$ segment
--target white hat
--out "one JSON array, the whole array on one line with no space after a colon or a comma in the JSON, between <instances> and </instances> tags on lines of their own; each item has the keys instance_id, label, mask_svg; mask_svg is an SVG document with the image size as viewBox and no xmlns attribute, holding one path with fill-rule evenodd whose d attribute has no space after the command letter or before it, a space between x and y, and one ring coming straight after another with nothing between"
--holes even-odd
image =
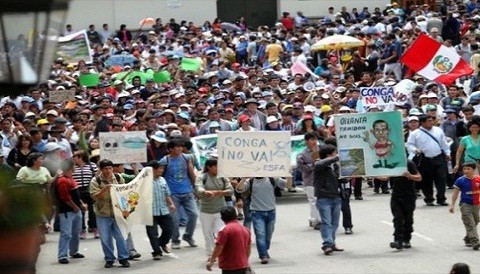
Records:
<instances>
[{"instance_id":1,"label":"white hat","mask_svg":"<svg viewBox=\"0 0 480 274\"><path fill-rule=\"evenodd\" d=\"M141 92L137 89L133 90L131 93L132 95L140 93Z\"/></svg>"},{"instance_id":2,"label":"white hat","mask_svg":"<svg viewBox=\"0 0 480 274\"><path fill-rule=\"evenodd\" d=\"M343 106L339 108L339 111L346 111L350 112L352 110L347 106Z\"/></svg>"},{"instance_id":3,"label":"white hat","mask_svg":"<svg viewBox=\"0 0 480 274\"><path fill-rule=\"evenodd\" d=\"M162 131L156 131L155 134L151 135L150 138L158 142L162 143L166 143L167 141L165 133Z\"/></svg>"},{"instance_id":4,"label":"white hat","mask_svg":"<svg viewBox=\"0 0 480 274\"><path fill-rule=\"evenodd\" d=\"M46 144L45 149L46 147L46 152L50 152L60 149L62 149L62 147L58 144L54 142L50 142Z\"/></svg>"},{"instance_id":5,"label":"white hat","mask_svg":"<svg viewBox=\"0 0 480 274\"><path fill-rule=\"evenodd\" d=\"M330 96L328 94L324 93L321 95L321 98L326 99L330 99Z\"/></svg>"},{"instance_id":6,"label":"white hat","mask_svg":"<svg viewBox=\"0 0 480 274\"><path fill-rule=\"evenodd\" d=\"M409 116L408 118L408 122L413 121L419 121L419 120L418 116Z\"/></svg>"},{"instance_id":7,"label":"white hat","mask_svg":"<svg viewBox=\"0 0 480 274\"><path fill-rule=\"evenodd\" d=\"M181 131L179 130L174 130L170 133L170 137L181 137L182 135Z\"/></svg>"},{"instance_id":8,"label":"white hat","mask_svg":"<svg viewBox=\"0 0 480 274\"><path fill-rule=\"evenodd\" d=\"M25 118L31 117L31 116L35 117L36 115L36 114L32 112L28 112L25 114Z\"/></svg>"},{"instance_id":9,"label":"white hat","mask_svg":"<svg viewBox=\"0 0 480 274\"><path fill-rule=\"evenodd\" d=\"M431 92L430 91L427 95L427 98L438 98L438 97L435 93Z\"/></svg>"},{"instance_id":10,"label":"white hat","mask_svg":"<svg viewBox=\"0 0 480 274\"><path fill-rule=\"evenodd\" d=\"M175 95L174 98L177 99L183 96L186 96L182 93L179 93Z\"/></svg>"},{"instance_id":11,"label":"white hat","mask_svg":"<svg viewBox=\"0 0 480 274\"><path fill-rule=\"evenodd\" d=\"M266 120L267 124L269 123L276 122L279 120L274 116L268 116Z\"/></svg>"},{"instance_id":12,"label":"white hat","mask_svg":"<svg viewBox=\"0 0 480 274\"><path fill-rule=\"evenodd\" d=\"M222 82L223 85L231 84L233 83L229 80L227 79Z\"/></svg>"},{"instance_id":13,"label":"white hat","mask_svg":"<svg viewBox=\"0 0 480 274\"><path fill-rule=\"evenodd\" d=\"M119 80L115 80L114 83L114 85L118 85L123 84L123 81Z\"/></svg>"},{"instance_id":14,"label":"white hat","mask_svg":"<svg viewBox=\"0 0 480 274\"><path fill-rule=\"evenodd\" d=\"M317 110L317 108L311 105L308 105L304 107L304 111L307 112L311 112L315 113Z\"/></svg>"},{"instance_id":15,"label":"white hat","mask_svg":"<svg viewBox=\"0 0 480 274\"><path fill-rule=\"evenodd\" d=\"M54 110L49 110L46 114L47 115L51 115L59 117L58 116L58 112Z\"/></svg>"}]
</instances>

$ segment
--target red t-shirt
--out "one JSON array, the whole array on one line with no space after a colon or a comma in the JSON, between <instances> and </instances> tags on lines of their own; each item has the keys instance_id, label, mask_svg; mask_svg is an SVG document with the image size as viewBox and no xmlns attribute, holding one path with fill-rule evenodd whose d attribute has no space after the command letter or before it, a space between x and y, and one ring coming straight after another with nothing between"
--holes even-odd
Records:
<instances>
[{"instance_id":1,"label":"red t-shirt","mask_svg":"<svg viewBox=\"0 0 480 274\"><path fill-rule=\"evenodd\" d=\"M247 268L249 264L248 261L248 250L251 244L251 238L250 231L242 225L237 221L231 221L224 226L219 232L216 241L216 245L222 245L223 247L222 253L218 256L219 262L219 268L223 270L235 270L240 269Z\"/></svg>"}]
</instances>

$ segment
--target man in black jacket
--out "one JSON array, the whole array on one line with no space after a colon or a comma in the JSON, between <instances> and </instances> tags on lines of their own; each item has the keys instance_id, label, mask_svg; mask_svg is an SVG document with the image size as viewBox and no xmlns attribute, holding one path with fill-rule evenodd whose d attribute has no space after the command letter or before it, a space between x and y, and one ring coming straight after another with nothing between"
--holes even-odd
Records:
<instances>
[{"instance_id":1,"label":"man in black jacket","mask_svg":"<svg viewBox=\"0 0 480 274\"><path fill-rule=\"evenodd\" d=\"M322 249L325 255L329 255L334 251L344 251L336 246L335 241L336 230L338 229L342 200L342 196L341 187L338 178L338 165L337 163L338 159L336 146L330 145L320 146L319 153L320 160L316 161L314 169L314 189L315 197L317 197L316 206L319 212L321 219L321 223L320 230L323 243Z\"/></svg>"}]
</instances>

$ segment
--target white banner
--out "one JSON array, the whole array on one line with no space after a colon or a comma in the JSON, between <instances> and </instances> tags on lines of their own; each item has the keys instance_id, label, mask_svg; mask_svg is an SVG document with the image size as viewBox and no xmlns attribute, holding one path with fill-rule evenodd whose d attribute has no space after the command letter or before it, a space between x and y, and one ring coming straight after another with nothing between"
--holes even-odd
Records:
<instances>
[{"instance_id":1,"label":"white banner","mask_svg":"<svg viewBox=\"0 0 480 274\"><path fill-rule=\"evenodd\" d=\"M153 211L152 207L153 193L153 169L150 167L145 167L129 184L122 184L112 185L110 191L115 219L125 239L126 239L133 224L148 225L153 225Z\"/></svg>"},{"instance_id":2,"label":"white banner","mask_svg":"<svg viewBox=\"0 0 480 274\"><path fill-rule=\"evenodd\" d=\"M129 131L125 132L103 132L99 133L100 153L100 159L110 159L114 164L129 163L138 163L147 161L147 145L148 141L145 131Z\"/></svg>"},{"instance_id":3,"label":"white banner","mask_svg":"<svg viewBox=\"0 0 480 274\"><path fill-rule=\"evenodd\" d=\"M395 103L394 88L386 86L388 87L364 87L360 88L360 94L363 107L367 108L373 105L379 106L379 107L387 105L391 103Z\"/></svg>"},{"instance_id":4,"label":"white banner","mask_svg":"<svg viewBox=\"0 0 480 274\"><path fill-rule=\"evenodd\" d=\"M218 171L220 177L290 177L291 158L291 138L289 132L271 131L259 131L257 132L219 132L217 145L218 159Z\"/></svg>"},{"instance_id":5,"label":"white banner","mask_svg":"<svg viewBox=\"0 0 480 274\"><path fill-rule=\"evenodd\" d=\"M72 101L76 101L75 94L75 90L51 90L48 92L49 96L49 101L52 102L57 102Z\"/></svg>"},{"instance_id":6,"label":"white banner","mask_svg":"<svg viewBox=\"0 0 480 274\"><path fill-rule=\"evenodd\" d=\"M61 57L68 63L76 64L82 60L88 63L93 63L93 58L91 54L91 50L89 40L87 35L86 30L83 30L67 36L61 37L58 39L57 54L57 58Z\"/></svg>"}]
</instances>

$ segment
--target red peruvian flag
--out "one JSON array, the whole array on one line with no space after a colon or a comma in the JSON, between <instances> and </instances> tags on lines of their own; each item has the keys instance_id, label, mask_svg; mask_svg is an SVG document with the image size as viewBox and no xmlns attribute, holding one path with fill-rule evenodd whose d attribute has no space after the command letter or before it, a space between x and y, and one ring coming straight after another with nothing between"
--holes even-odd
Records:
<instances>
[{"instance_id":1,"label":"red peruvian flag","mask_svg":"<svg viewBox=\"0 0 480 274\"><path fill-rule=\"evenodd\" d=\"M449 85L453 83L459 77L472 74L474 70L459 56L453 48L449 48L439 43L439 42L424 34L421 34L407 50L401 58L400 61L418 74L426 78L442 84Z\"/></svg>"}]
</instances>

